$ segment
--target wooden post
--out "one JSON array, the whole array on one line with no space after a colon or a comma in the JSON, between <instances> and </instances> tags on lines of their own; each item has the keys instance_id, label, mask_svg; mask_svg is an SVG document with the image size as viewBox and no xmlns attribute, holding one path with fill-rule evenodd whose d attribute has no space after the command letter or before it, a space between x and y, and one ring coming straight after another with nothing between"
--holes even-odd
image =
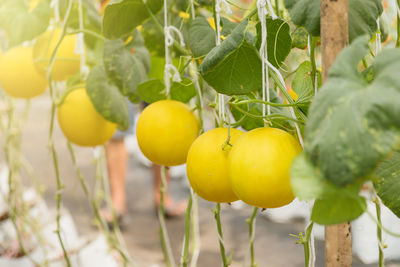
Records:
<instances>
[{"instance_id":1,"label":"wooden post","mask_svg":"<svg viewBox=\"0 0 400 267\"><path fill-rule=\"evenodd\" d=\"M321 36L322 58L322 74L323 82L327 79L327 75L330 67L331 67L340 51L348 44L348 0L321 0ZM325 257L326 267L352 267L352 254L351 231L350 223L345 223L343 224L327 226L325 228Z\"/></svg>"}]
</instances>

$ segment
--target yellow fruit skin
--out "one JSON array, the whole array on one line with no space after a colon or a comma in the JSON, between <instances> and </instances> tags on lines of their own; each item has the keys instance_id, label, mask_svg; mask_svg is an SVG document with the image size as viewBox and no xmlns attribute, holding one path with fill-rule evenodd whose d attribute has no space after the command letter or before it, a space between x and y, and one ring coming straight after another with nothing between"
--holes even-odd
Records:
<instances>
[{"instance_id":1,"label":"yellow fruit skin","mask_svg":"<svg viewBox=\"0 0 400 267\"><path fill-rule=\"evenodd\" d=\"M53 66L52 77L55 80L59 81L67 79L68 77L76 74L80 69L80 54L75 53L75 49L77 41L77 35L65 35L62 42L59 47L56 55L56 59ZM41 74L46 75L49 63L52 53L56 46L61 34L61 28L55 28L54 30L50 30L39 36L34 46L33 53L36 65L36 66Z\"/></svg>"},{"instance_id":2,"label":"yellow fruit skin","mask_svg":"<svg viewBox=\"0 0 400 267\"><path fill-rule=\"evenodd\" d=\"M233 190L239 199L250 205L263 208L277 208L289 204L294 198L289 179L289 169L293 159L302 150L300 145L294 137L282 130L274 128L257 128L241 136L232 149L229 155L228 160L229 177Z\"/></svg>"},{"instance_id":3,"label":"yellow fruit skin","mask_svg":"<svg viewBox=\"0 0 400 267\"><path fill-rule=\"evenodd\" d=\"M138 121L137 128L137 138L139 146L144 155L151 161L157 164L167 166L174 166L182 164L186 162L187 154L191 145L196 138L199 132L199 120L191 111L188 106L180 102L172 100L163 100L153 103L144 109Z\"/></svg>"},{"instance_id":4,"label":"yellow fruit skin","mask_svg":"<svg viewBox=\"0 0 400 267\"><path fill-rule=\"evenodd\" d=\"M204 199L212 202L225 203L232 202L238 200L231 187L228 176L228 156L231 148L226 142L228 135L228 130L225 128L216 128L203 134L196 139L190 148L187 159L187 173L190 184L193 189L198 195ZM229 143L234 147L237 140L243 133L242 131L232 128L230 134L230 139Z\"/></svg>"},{"instance_id":5,"label":"yellow fruit skin","mask_svg":"<svg viewBox=\"0 0 400 267\"><path fill-rule=\"evenodd\" d=\"M73 90L71 93L69 93L57 111L58 121L62 131L68 140L76 145L85 146L95 146L103 144L109 140L117 129L117 125L104 119L95 109L87 94L85 88Z\"/></svg>"},{"instance_id":6,"label":"yellow fruit skin","mask_svg":"<svg viewBox=\"0 0 400 267\"><path fill-rule=\"evenodd\" d=\"M32 56L32 48L20 46L12 48L2 55L0 61L0 84L4 91L11 96L19 98L31 98L42 94L45 92L47 85L47 81L43 76L39 74L35 67Z\"/></svg>"}]
</instances>

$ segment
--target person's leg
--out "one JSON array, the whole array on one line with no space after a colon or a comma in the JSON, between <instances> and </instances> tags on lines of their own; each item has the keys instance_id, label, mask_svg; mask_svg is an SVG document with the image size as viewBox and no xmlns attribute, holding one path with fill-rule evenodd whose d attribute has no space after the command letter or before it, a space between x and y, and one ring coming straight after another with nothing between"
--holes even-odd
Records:
<instances>
[{"instance_id":1,"label":"person's leg","mask_svg":"<svg viewBox=\"0 0 400 267\"><path fill-rule=\"evenodd\" d=\"M168 217L172 217L181 215L185 210L187 205L187 201L182 201L178 203L175 203L171 197L168 192L168 186L170 179L169 171L168 173L167 171L166 176L167 189L164 194L164 203L165 215ZM154 191L155 203L155 207L158 208L161 199L160 192L162 182L161 175L162 175L161 170L162 172L161 166L154 164L153 164L152 168L153 172L154 182Z\"/></svg>"},{"instance_id":2,"label":"person's leg","mask_svg":"<svg viewBox=\"0 0 400 267\"><path fill-rule=\"evenodd\" d=\"M106 155L108 174L110 187L111 191L111 195L112 203L114 207L118 214L126 214L126 189L125 185L127 166L129 156L125 146L124 140L122 137L117 139L112 139L106 146Z\"/></svg>"}]
</instances>

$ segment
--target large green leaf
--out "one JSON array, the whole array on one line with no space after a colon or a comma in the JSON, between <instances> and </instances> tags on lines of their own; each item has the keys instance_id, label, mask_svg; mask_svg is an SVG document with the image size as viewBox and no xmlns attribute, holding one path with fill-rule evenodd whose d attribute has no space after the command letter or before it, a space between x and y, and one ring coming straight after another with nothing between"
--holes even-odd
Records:
<instances>
[{"instance_id":1,"label":"large green leaf","mask_svg":"<svg viewBox=\"0 0 400 267\"><path fill-rule=\"evenodd\" d=\"M340 223L349 222L357 218L365 212L366 208L366 202L364 198L360 196L335 195L334 197L323 199L319 199L315 201L312 211L311 216L311 220L319 224L326 225L338 224Z\"/></svg>"},{"instance_id":2,"label":"large green leaf","mask_svg":"<svg viewBox=\"0 0 400 267\"><path fill-rule=\"evenodd\" d=\"M122 94L128 96L133 103L139 101L137 93L137 85L146 79L146 70L145 66L141 60L137 57L135 52L132 54L124 45L123 41L119 39L115 40L106 40L104 50L104 63L106 71L108 76L120 89Z\"/></svg>"},{"instance_id":3,"label":"large green leaf","mask_svg":"<svg viewBox=\"0 0 400 267\"><path fill-rule=\"evenodd\" d=\"M300 26L304 26L310 34L315 36L319 36L320 32L320 0L284 0L285 7L289 12L291 19L296 25Z\"/></svg>"},{"instance_id":4,"label":"large green leaf","mask_svg":"<svg viewBox=\"0 0 400 267\"><path fill-rule=\"evenodd\" d=\"M51 10L48 0L41 0L33 10L29 10L29 2L24 0L2 0L0 3L0 28L6 31L10 46L14 46L20 44L25 41L34 39L37 36L46 30L49 24Z\"/></svg>"},{"instance_id":5,"label":"large green leaf","mask_svg":"<svg viewBox=\"0 0 400 267\"><path fill-rule=\"evenodd\" d=\"M330 70L328 79L311 104L308 121L305 130L305 148L313 164L320 169L325 177L336 185L342 186L354 182L359 178L369 175L382 160L400 145L400 107L399 103L400 95L400 76L398 72L400 68L400 49L386 49L377 56L372 66L375 75L373 80L368 82L365 77L358 69L358 64L368 51L368 41L365 36L354 41L352 45L343 50Z\"/></svg>"},{"instance_id":6,"label":"large green leaf","mask_svg":"<svg viewBox=\"0 0 400 267\"><path fill-rule=\"evenodd\" d=\"M96 66L91 70L87 79L87 83L86 90L88 95L97 111L106 119L115 123L119 125L120 129L124 130L129 127L129 114L126 100L117 87L108 81L104 66Z\"/></svg>"},{"instance_id":7,"label":"large green leaf","mask_svg":"<svg viewBox=\"0 0 400 267\"><path fill-rule=\"evenodd\" d=\"M205 17L199 17L192 21L189 31L189 36L188 43L194 57L201 57L206 55L209 51L215 47L216 43L216 37L215 32Z\"/></svg>"},{"instance_id":8,"label":"large green leaf","mask_svg":"<svg viewBox=\"0 0 400 267\"><path fill-rule=\"evenodd\" d=\"M302 200L311 200L315 199L320 198L324 195L324 192L331 192L334 190L329 182L325 180L320 171L313 166L309 160L304 151L293 160L290 171L290 176L292 189L295 196Z\"/></svg>"},{"instance_id":9,"label":"large green leaf","mask_svg":"<svg viewBox=\"0 0 400 267\"><path fill-rule=\"evenodd\" d=\"M349 29L349 38L351 42L357 37L366 34L372 35L376 31L377 27L376 21L383 10L381 0L348 0L348 15L349 21L348 25ZM320 0L284 0L285 6L289 11L292 21L297 25L305 27L312 36L320 36Z\"/></svg>"},{"instance_id":10,"label":"large green leaf","mask_svg":"<svg viewBox=\"0 0 400 267\"><path fill-rule=\"evenodd\" d=\"M120 0L122 1L115 2L108 4L105 10L103 21L103 32L106 37L110 39L114 39L123 37L127 35L133 31L137 26L141 25L144 21L150 17L148 10L149 8L152 13L157 13L162 8L163 4L163 0L150 0L146 1L142 0Z\"/></svg>"},{"instance_id":11,"label":"large green leaf","mask_svg":"<svg viewBox=\"0 0 400 267\"><path fill-rule=\"evenodd\" d=\"M201 74L208 84L212 86L217 92L229 95L238 94L245 94L257 90L261 88L261 60L255 47L246 40L245 36L246 28L248 21L244 20L241 24L239 24L229 36L222 42L220 46L216 47L210 51L199 68Z\"/></svg>"},{"instance_id":12,"label":"large green leaf","mask_svg":"<svg viewBox=\"0 0 400 267\"><path fill-rule=\"evenodd\" d=\"M276 67L279 67L286 58L290 52L292 45L292 41L290 33L290 29L289 24L285 21L281 19L273 19L269 17L266 19L267 31L267 43L268 61ZM257 48L260 48L262 38L261 33L261 25L260 22L257 26Z\"/></svg>"},{"instance_id":13,"label":"large green leaf","mask_svg":"<svg viewBox=\"0 0 400 267\"><path fill-rule=\"evenodd\" d=\"M396 151L388 158L380 163L374 174L376 176L376 180L374 181L374 185L378 195L381 199L384 204L395 214L400 217L400 160L400 151Z\"/></svg>"},{"instance_id":14,"label":"large green leaf","mask_svg":"<svg viewBox=\"0 0 400 267\"><path fill-rule=\"evenodd\" d=\"M365 203L365 199L358 195L364 181L361 180L356 183L344 188L338 187L333 184L324 178L319 170L314 167L303 151L293 161L290 172L291 185L295 196L302 200L316 200L312 211L311 220L320 224L335 224L354 220L364 212L366 207Z\"/></svg>"}]
</instances>

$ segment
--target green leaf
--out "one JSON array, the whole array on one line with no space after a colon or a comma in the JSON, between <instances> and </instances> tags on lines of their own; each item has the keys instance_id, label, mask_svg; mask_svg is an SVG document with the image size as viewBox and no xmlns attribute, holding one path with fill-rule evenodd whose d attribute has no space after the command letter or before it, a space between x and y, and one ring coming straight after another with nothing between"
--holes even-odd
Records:
<instances>
[{"instance_id":1,"label":"green leaf","mask_svg":"<svg viewBox=\"0 0 400 267\"><path fill-rule=\"evenodd\" d=\"M148 74L148 78L151 79L155 79L164 80L164 73L165 63L165 59L164 57L152 56L150 60L150 70ZM180 60L176 58L173 58L172 61L173 65L179 70Z\"/></svg>"},{"instance_id":2,"label":"green leaf","mask_svg":"<svg viewBox=\"0 0 400 267\"><path fill-rule=\"evenodd\" d=\"M221 35L226 37L227 36L232 33L232 31L236 28L238 24L234 22L233 22L228 19L224 17L221 17L221 24L222 26Z\"/></svg>"},{"instance_id":3,"label":"green leaf","mask_svg":"<svg viewBox=\"0 0 400 267\"><path fill-rule=\"evenodd\" d=\"M123 95L128 96L133 103L139 101L137 93L137 85L146 79L145 67L141 60L135 54L133 54L127 49L126 49L122 40L118 39L119 40L106 40L104 50L104 65L108 76L118 87Z\"/></svg>"},{"instance_id":4,"label":"green leaf","mask_svg":"<svg viewBox=\"0 0 400 267\"><path fill-rule=\"evenodd\" d=\"M367 34L371 36L377 29L376 21L383 10L381 0L348 0L348 15L349 21L348 25L349 29L349 38L351 42L359 36ZM285 5L288 10L292 20L296 25L305 27L312 36L320 36L320 0L284 0Z\"/></svg>"},{"instance_id":5,"label":"green leaf","mask_svg":"<svg viewBox=\"0 0 400 267\"><path fill-rule=\"evenodd\" d=\"M257 90L261 88L261 60L255 47L248 43L245 37L245 32L248 21L244 20L241 24L239 24L231 34L222 42L220 46L216 47L210 51L199 68L201 74L208 84L212 86L217 92L229 95L238 94L245 94Z\"/></svg>"},{"instance_id":6,"label":"green leaf","mask_svg":"<svg viewBox=\"0 0 400 267\"><path fill-rule=\"evenodd\" d=\"M311 200L323 197L324 192L331 192L335 190L332 185L325 180L321 174L319 170L315 169L309 160L304 151L293 160L290 170L290 179L293 192L295 196L302 200Z\"/></svg>"},{"instance_id":7,"label":"green leaf","mask_svg":"<svg viewBox=\"0 0 400 267\"><path fill-rule=\"evenodd\" d=\"M137 26L141 25L144 21L150 17L150 15L148 12L148 7L154 15L156 13L162 8L163 4L163 0L150 0L146 1L140 0L123 0L118 2L108 4L105 10L103 21L103 32L106 38L113 39L120 38L125 36L132 32Z\"/></svg>"},{"instance_id":8,"label":"green leaf","mask_svg":"<svg viewBox=\"0 0 400 267\"><path fill-rule=\"evenodd\" d=\"M198 17L194 20L193 20L190 26L188 43L194 57L200 57L204 56L212 49L216 46L216 37L215 32L205 17Z\"/></svg>"},{"instance_id":9,"label":"green leaf","mask_svg":"<svg viewBox=\"0 0 400 267\"><path fill-rule=\"evenodd\" d=\"M157 79L153 79L142 83L138 85L138 89L137 89L139 97L144 101L148 103L152 103L161 100L166 99L165 85L164 84L161 80Z\"/></svg>"},{"instance_id":10,"label":"green leaf","mask_svg":"<svg viewBox=\"0 0 400 267\"><path fill-rule=\"evenodd\" d=\"M366 208L366 202L364 198L360 196L335 195L334 197L323 199L319 199L314 202L314 204L311 215L311 220L319 224L326 225L330 225L342 223L351 221L357 218L365 212Z\"/></svg>"},{"instance_id":11,"label":"green leaf","mask_svg":"<svg viewBox=\"0 0 400 267\"><path fill-rule=\"evenodd\" d=\"M262 103L244 103L246 104L235 105L231 104L230 107L231 112L236 122L240 122L240 126L249 131L256 128L264 127L264 120L261 118L255 118L244 114L241 110L254 115L258 116L262 116ZM272 127L283 129L287 131L292 128L291 124L284 119L280 118L276 118L272 120ZM284 107L279 107L271 106L271 114L279 114L287 116L291 116ZM283 102L273 89L270 89L270 102L282 104ZM250 93L251 94L236 96L239 101L257 99L257 98L254 94Z\"/></svg>"},{"instance_id":12,"label":"green leaf","mask_svg":"<svg viewBox=\"0 0 400 267\"><path fill-rule=\"evenodd\" d=\"M145 72L148 73L150 69L151 62L150 58L150 54L148 50L145 45L144 39L140 31L139 30L135 30L132 35L131 35L127 38L131 39L125 46L127 50L128 50L136 57L141 61L145 68Z\"/></svg>"},{"instance_id":13,"label":"green leaf","mask_svg":"<svg viewBox=\"0 0 400 267\"><path fill-rule=\"evenodd\" d=\"M307 30L303 27L297 27L292 33L291 35L292 39L292 46L301 49L306 49L308 45L308 34Z\"/></svg>"},{"instance_id":14,"label":"green leaf","mask_svg":"<svg viewBox=\"0 0 400 267\"><path fill-rule=\"evenodd\" d=\"M140 98L144 101L148 103L152 103L160 100L167 99L166 91L165 90L165 86L162 80L158 79L152 79L138 85L138 94ZM172 82L170 90L170 97L171 99L186 103L187 102L196 95L196 91L194 85L190 79L185 78L180 82Z\"/></svg>"},{"instance_id":15,"label":"green leaf","mask_svg":"<svg viewBox=\"0 0 400 267\"><path fill-rule=\"evenodd\" d=\"M267 31L267 39L268 61L276 67L279 67L286 58L290 52L292 44L292 40L290 34L290 29L289 24L285 21L281 19L273 19L269 17L266 19ZM257 41L256 46L259 50L261 43L262 38L261 29L261 25L259 22L257 25Z\"/></svg>"},{"instance_id":16,"label":"green leaf","mask_svg":"<svg viewBox=\"0 0 400 267\"><path fill-rule=\"evenodd\" d=\"M374 174L377 179L373 182L378 195L381 199L384 205L388 207L396 216L400 217L400 160L400 152L398 149L387 159L380 163Z\"/></svg>"},{"instance_id":17,"label":"green leaf","mask_svg":"<svg viewBox=\"0 0 400 267\"><path fill-rule=\"evenodd\" d=\"M315 36L319 36L320 32L320 0L284 0L285 7L289 12L291 19L294 23L299 26L304 26L311 35Z\"/></svg>"},{"instance_id":18,"label":"green leaf","mask_svg":"<svg viewBox=\"0 0 400 267\"><path fill-rule=\"evenodd\" d=\"M309 61L304 61L304 62L300 64L292 81L292 88L296 93L298 97L298 101L302 102L311 100L314 95L315 91L314 88L314 84L315 82L312 76L312 69L311 62ZM321 86L321 74L318 70L317 76L318 82L318 86Z\"/></svg>"},{"instance_id":19,"label":"green leaf","mask_svg":"<svg viewBox=\"0 0 400 267\"><path fill-rule=\"evenodd\" d=\"M398 102L400 98L400 76L397 72L400 68L400 49L387 49L378 54L373 65L375 76L369 83L358 69L358 64L368 51L368 38L364 37L356 40L340 54L331 69L327 81L314 99L311 105L305 131L305 149L314 165L319 168L325 177L334 184L341 186L352 183L358 179L369 175L376 167L379 162L386 158L388 154L397 149L400 143L400 106Z\"/></svg>"},{"instance_id":20,"label":"green leaf","mask_svg":"<svg viewBox=\"0 0 400 267\"><path fill-rule=\"evenodd\" d=\"M33 10L29 11L29 5L28 1L22 0L2 0L0 3L0 28L6 31L9 39L9 47L20 44L25 41L31 40L46 30L49 24L51 10L48 0L41 0L37 6Z\"/></svg>"},{"instance_id":21,"label":"green leaf","mask_svg":"<svg viewBox=\"0 0 400 267\"><path fill-rule=\"evenodd\" d=\"M120 92L116 86L109 82L103 66L96 66L91 70L87 79L87 84L86 89L87 93L91 100L96 110L106 119L115 123L119 125L120 129L125 130L129 127L129 114L126 100Z\"/></svg>"},{"instance_id":22,"label":"green leaf","mask_svg":"<svg viewBox=\"0 0 400 267\"><path fill-rule=\"evenodd\" d=\"M82 0L83 14L83 27L88 30L101 34L101 17L96 7L94 2L90 0ZM79 23L79 5L78 1L73 1L70 14L69 13L68 25L67 23L68 28L77 30L80 28ZM98 42L103 42L95 37L86 33L84 36L85 44L90 48L94 49ZM63 19L67 10L68 6L68 0L58 0L59 2L60 17Z\"/></svg>"},{"instance_id":23,"label":"green leaf","mask_svg":"<svg viewBox=\"0 0 400 267\"><path fill-rule=\"evenodd\" d=\"M305 152L302 152L293 160L290 171L290 179L292 188L295 195L297 197L301 200L311 200L316 199L312 212L311 219L313 221L320 224L333 224L345 222L353 220L360 216L365 211L366 207L365 199L358 195L364 180L358 180L355 184L342 188L336 186L324 178L319 170L312 165Z\"/></svg>"},{"instance_id":24,"label":"green leaf","mask_svg":"<svg viewBox=\"0 0 400 267\"><path fill-rule=\"evenodd\" d=\"M171 99L186 103L190 101L196 94L196 90L194 85L192 81L188 78L184 78L181 82L172 82L171 88L170 91L170 95Z\"/></svg>"}]
</instances>

